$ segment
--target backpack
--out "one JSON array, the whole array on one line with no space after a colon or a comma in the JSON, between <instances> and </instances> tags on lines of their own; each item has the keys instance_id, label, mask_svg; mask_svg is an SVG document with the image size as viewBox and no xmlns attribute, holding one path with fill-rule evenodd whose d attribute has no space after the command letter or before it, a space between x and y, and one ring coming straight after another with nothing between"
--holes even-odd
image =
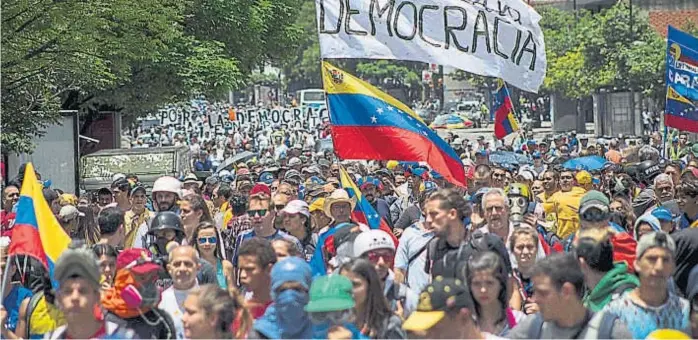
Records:
<instances>
[{"instance_id":1,"label":"backpack","mask_svg":"<svg viewBox=\"0 0 698 340\"><path fill-rule=\"evenodd\" d=\"M462 280L466 280L467 262L476 254L485 251L492 251L498 254L502 260L507 273L512 273L512 266L508 251L503 241L499 236L489 233L484 233L480 230L476 230L467 242L462 243L457 250L452 250L448 252L440 259L433 260L433 264L431 272L432 277L441 276L458 278ZM429 250L433 254L437 243L432 239Z\"/></svg>"},{"instance_id":2,"label":"backpack","mask_svg":"<svg viewBox=\"0 0 698 340\"><path fill-rule=\"evenodd\" d=\"M592 314L592 316L577 334L572 337L575 338L579 338L579 335L586 329L588 330L585 338L596 339L610 339L615 321L618 317L615 315L610 313L600 312L601 313ZM544 321L542 316L539 311L538 313L534 314L533 319L528 329L527 335L526 337L530 339L537 339L541 338Z\"/></svg>"}]
</instances>

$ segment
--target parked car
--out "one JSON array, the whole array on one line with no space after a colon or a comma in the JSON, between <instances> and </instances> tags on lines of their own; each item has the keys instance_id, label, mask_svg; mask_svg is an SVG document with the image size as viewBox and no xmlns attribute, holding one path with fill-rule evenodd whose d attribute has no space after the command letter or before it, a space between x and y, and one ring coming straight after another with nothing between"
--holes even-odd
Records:
<instances>
[{"instance_id":1,"label":"parked car","mask_svg":"<svg viewBox=\"0 0 698 340\"><path fill-rule=\"evenodd\" d=\"M430 125L431 129L459 129L472 128L474 125L474 123L466 117L462 115L456 114L444 114L436 117Z\"/></svg>"}]
</instances>

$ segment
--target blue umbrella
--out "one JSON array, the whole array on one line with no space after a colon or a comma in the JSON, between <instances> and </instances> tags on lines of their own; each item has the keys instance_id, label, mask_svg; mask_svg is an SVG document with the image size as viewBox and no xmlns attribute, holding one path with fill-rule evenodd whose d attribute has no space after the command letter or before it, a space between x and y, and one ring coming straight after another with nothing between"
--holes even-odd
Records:
<instances>
[{"instance_id":1,"label":"blue umbrella","mask_svg":"<svg viewBox=\"0 0 698 340\"><path fill-rule=\"evenodd\" d=\"M578 170L584 170L591 171L598 170L602 169L604 165L608 162L605 158L598 156L588 156L584 157L580 157L571 159L567 161L562 166L567 169Z\"/></svg>"}]
</instances>

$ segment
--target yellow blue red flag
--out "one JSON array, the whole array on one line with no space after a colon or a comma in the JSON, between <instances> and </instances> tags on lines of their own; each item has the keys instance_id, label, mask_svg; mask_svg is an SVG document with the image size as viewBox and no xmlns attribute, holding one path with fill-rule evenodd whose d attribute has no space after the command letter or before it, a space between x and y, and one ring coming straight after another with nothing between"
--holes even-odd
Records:
<instances>
[{"instance_id":1,"label":"yellow blue red flag","mask_svg":"<svg viewBox=\"0 0 698 340\"><path fill-rule=\"evenodd\" d=\"M343 189L346 190L350 197L356 197L357 203L353 212L352 213L352 219L358 222L366 224L370 229L380 229L387 232L392 237L397 249L398 241L397 239L393 234L386 221L381 218L368 200L364 198L359 188L345 169L341 166L340 171L340 182Z\"/></svg>"},{"instance_id":2,"label":"yellow blue red flag","mask_svg":"<svg viewBox=\"0 0 698 340\"><path fill-rule=\"evenodd\" d=\"M495 137L498 139L502 139L508 135L520 129L515 116L514 108L506 84L499 78L497 91L494 96L493 109L495 113L495 123L494 127Z\"/></svg>"},{"instance_id":3,"label":"yellow blue red flag","mask_svg":"<svg viewBox=\"0 0 698 340\"><path fill-rule=\"evenodd\" d=\"M348 159L392 160L425 162L435 171L454 184L465 187L466 183L463 165L459 157L451 147L422 121L417 114L404 104L364 81L326 62L323 62L323 82L326 93L331 125L331 131L335 151L341 158Z\"/></svg>"},{"instance_id":4,"label":"yellow blue red flag","mask_svg":"<svg viewBox=\"0 0 698 340\"><path fill-rule=\"evenodd\" d=\"M69 246L71 239L63 229L52 212L42 193L43 185L38 181L32 164L28 163L26 167L19 200L17 205L15 225L12 230L11 239L8 255L28 255L34 257L45 265L49 272L51 278L53 278L53 268L59 256Z\"/></svg>"}]
</instances>

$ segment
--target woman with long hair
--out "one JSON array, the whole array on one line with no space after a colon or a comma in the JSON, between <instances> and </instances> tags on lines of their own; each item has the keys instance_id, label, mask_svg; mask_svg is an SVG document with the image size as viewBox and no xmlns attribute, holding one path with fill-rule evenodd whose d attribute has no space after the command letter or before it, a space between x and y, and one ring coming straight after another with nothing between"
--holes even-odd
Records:
<instances>
[{"instance_id":1,"label":"woman with long hair","mask_svg":"<svg viewBox=\"0 0 698 340\"><path fill-rule=\"evenodd\" d=\"M364 335L368 336L375 339L406 339L406 333L401 328L402 320L395 314L391 310L383 293L383 287L373 264L367 260L361 259L354 259L349 262L341 266L339 273L347 278L352 282L353 288L353 295L356 305L356 324Z\"/></svg>"},{"instance_id":2,"label":"woman with long hair","mask_svg":"<svg viewBox=\"0 0 698 340\"><path fill-rule=\"evenodd\" d=\"M490 251L484 251L477 254L468 261L467 279L475 305L475 310L477 317L477 322L481 330L504 338L524 315L522 312L514 310L508 307L508 301L510 286L504 262L498 254Z\"/></svg>"},{"instance_id":3,"label":"woman with long hair","mask_svg":"<svg viewBox=\"0 0 698 340\"><path fill-rule=\"evenodd\" d=\"M536 256L538 249L538 234L536 230L530 227L521 227L514 230L511 234L509 248L514 255L517 262L517 267L513 271L513 277L517 284L523 303L520 310L529 315L538 312L539 308L533 299L533 284L531 276L533 266L536 261Z\"/></svg>"},{"instance_id":4,"label":"woman with long hair","mask_svg":"<svg viewBox=\"0 0 698 340\"><path fill-rule=\"evenodd\" d=\"M112 246L108 244L97 244L92 247L93 252L98 260L99 265L101 274L100 283L105 288L111 287L113 283L116 272L116 260L118 255L118 251Z\"/></svg>"},{"instance_id":5,"label":"woman with long hair","mask_svg":"<svg viewBox=\"0 0 698 340\"><path fill-rule=\"evenodd\" d=\"M214 223L211 214L203 197L197 194L190 194L185 196L180 203L180 215L184 228L187 240L191 240L198 225L202 222L209 222Z\"/></svg>"},{"instance_id":6,"label":"woman with long hair","mask_svg":"<svg viewBox=\"0 0 698 340\"><path fill-rule=\"evenodd\" d=\"M207 284L199 287L190 292L184 303L185 312L182 318L185 337L189 339L245 339L252 322L240 296L231 296L229 292L213 284Z\"/></svg>"},{"instance_id":7,"label":"woman with long hair","mask_svg":"<svg viewBox=\"0 0 698 340\"><path fill-rule=\"evenodd\" d=\"M91 246L95 244L99 241L100 236L99 227L96 220L93 209L88 206L82 206L78 205L77 210L83 214L78 217L77 235L84 237L85 242L87 246Z\"/></svg>"},{"instance_id":8,"label":"woman with long hair","mask_svg":"<svg viewBox=\"0 0 698 340\"><path fill-rule=\"evenodd\" d=\"M232 263L223 257L223 251L222 240L216 227L211 222L201 222L195 230L189 242L199 253L202 258L216 267L216 275L218 286L224 289L233 284L233 267Z\"/></svg>"}]
</instances>

